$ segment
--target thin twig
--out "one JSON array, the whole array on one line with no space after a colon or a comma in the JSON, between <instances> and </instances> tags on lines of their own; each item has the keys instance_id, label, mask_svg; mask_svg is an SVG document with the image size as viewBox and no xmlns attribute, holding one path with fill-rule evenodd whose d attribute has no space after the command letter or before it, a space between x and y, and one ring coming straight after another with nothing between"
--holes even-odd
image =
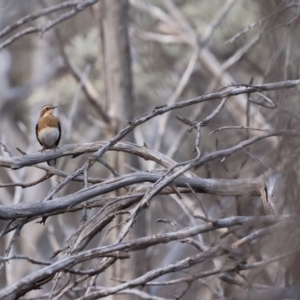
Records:
<instances>
[{"instance_id":1,"label":"thin twig","mask_svg":"<svg viewBox=\"0 0 300 300\"><path fill-rule=\"evenodd\" d=\"M0 50L10 45L17 40L22 37L29 34L36 33L40 32L42 34L51 29L60 23L65 21L69 19L77 14L86 8L98 2L98 0L87 0L78 4L77 4L75 8L71 10L66 13L62 14L57 18L54 20L49 22L43 26L35 26L29 27L13 35L0 44Z\"/></svg>"}]
</instances>

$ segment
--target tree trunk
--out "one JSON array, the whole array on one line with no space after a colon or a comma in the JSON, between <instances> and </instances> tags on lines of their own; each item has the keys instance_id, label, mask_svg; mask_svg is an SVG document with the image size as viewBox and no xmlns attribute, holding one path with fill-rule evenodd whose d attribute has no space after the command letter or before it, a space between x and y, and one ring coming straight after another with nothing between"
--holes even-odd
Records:
<instances>
[{"instance_id":1,"label":"tree trunk","mask_svg":"<svg viewBox=\"0 0 300 300\"><path fill-rule=\"evenodd\" d=\"M128 32L128 10L129 6L127 0L105 0L100 3L100 26L102 41L103 63L103 76L106 88L105 93L105 98L107 110L111 121L107 135L108 140L129 124L127 122L133 119L134 104L131 63L130 46ZM128 279L134 278L146 272L145 265L140 262L141 255L144 256L144 251L134 256L130 268L125 261L118 262L114 271L108 278L113 277ZM138 161L136 156L126 157L120 153L110 153L110 163L119 173L129 172L124 166L125 163L138 169ZM134 236L146 236L146 227L145 218L141 217L135 226L133 232ZM115 228L111 234L111 242L115 241L118 232ZM127 141L134 142L134 137L133 132L126 136ZM123 221L121 216L115 220L115 225Z\"/></svg>"}]
</instances>

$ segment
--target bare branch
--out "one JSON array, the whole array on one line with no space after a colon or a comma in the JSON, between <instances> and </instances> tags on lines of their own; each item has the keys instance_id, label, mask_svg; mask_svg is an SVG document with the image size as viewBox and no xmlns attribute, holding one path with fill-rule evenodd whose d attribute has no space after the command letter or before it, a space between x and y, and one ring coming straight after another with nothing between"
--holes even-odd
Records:
<instances>
[{"instance_id":1,"label":"bare branch","mask_svg":"<svg viewBox=\"0 0 300 300\"><path fill-rule=\"evenodd\" d=\"M38 18L52 13L59 10L65 9L71 7L76 6L82 2L80 1L66 1L66 2L43 9L41 11L28 15L9 25L2 30L0 32L0 38L1 38L8 34L12 31L27 23L37 19Z\"/></svg>"},{"instance_id":2,"label":"bare branch","mask_svg":"<svg viewBox=\"0 0 300 300\"><path fill-rule=\"evenodd\" d=\"M49 22L43 26L37 26L29 27L13 35L0 44L0 50L8 46L18 39L26 35L39 32L43 34L44 33L60 23L65 21L77 14L86 8L98 2L98 0L87 0L83 2L79 1L79 2L74 9L68 12L61 15L57 18L54 20ZM19 27L18 22L22 24L27 22L32 18L34 19L42 15L45 15L51 13L51 10L50 12L46 9L41 12L36 14L36 15L27 16L28 20L27 18L25 21L23 19L19 20L13 29ZM59 9L64 8L62 7L56 6L54 10L55 11ZM70 2L67 3L69 4L64 7L70 7ZM10 28L6 29L3 30L10 31Z\"/></svg>"},{"instance_id":3,"label":"bare branch","mask_svg":"<svg viewBox=\"0 0 300 300\"><path fill-rule=\"evenodd\" d=\"M75 193L49 201L38 202L34 201L16 204L11 206L3 205L0 206L0 219L9 220L24 217L41 216L48 213L58 212L61 213L64 209L72 207L92 198L129 185L144 182L155 182L161 178L161 174L140 172L124 175L116 178L107 180L100 184L89 187ZM203 179L179 178L175 181L176 187L186 187L188 183L195 191L199 191L214 194L233 196L253 193L254 195L258 195L260 185L261 187L262 176L254 179L238 179L234 180L214 179Z\"/></svg>"}]
</instances>

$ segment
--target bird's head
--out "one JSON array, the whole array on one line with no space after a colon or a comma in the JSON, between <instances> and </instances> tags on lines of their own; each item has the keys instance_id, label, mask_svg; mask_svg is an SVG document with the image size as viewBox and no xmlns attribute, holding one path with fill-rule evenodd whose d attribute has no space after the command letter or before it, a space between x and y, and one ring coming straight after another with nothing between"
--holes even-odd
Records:
<instances>
[{"instance_id":1,"label":"bird's head","mask_svg":"<svg viewBox=\"0 0 300 300\"><path fill-rule=\"evenodd\" d=\"M58 107L56 106L47 105L43 106L40 112L40 117L43 117L47 115L51 115L53 114L53 110Z\"/></svg>"}]
</instances>

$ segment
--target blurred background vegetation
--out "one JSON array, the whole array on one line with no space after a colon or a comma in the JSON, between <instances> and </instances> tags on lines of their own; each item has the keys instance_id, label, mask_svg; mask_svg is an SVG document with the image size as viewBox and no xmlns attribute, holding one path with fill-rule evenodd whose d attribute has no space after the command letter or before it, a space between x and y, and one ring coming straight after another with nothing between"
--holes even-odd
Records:
<instances>
[{"instance_id":1,"label":"blurred background vegetation","mask_svg":"<svg viewBox=\"0 0 300 300\"><path fill-rule=\"evenodd\" d=\"M118 45L126 50L126 39L117 44L111 31L116 24L110 14L110 1L101 0L47 31L24 35L0 51L0 137L18 156L17 147L28 153L39 151L40 147L35 137L35 127L41 107L46 104L59 105L57 114L62 124L62 144L91 142L111 139L134 118L138 118L157 107L216 91L230 84L258 84L299 78L299 3L291 1L203 0L170 0L152 1L129 0L127 12L127 1L122 1L121 34L128 33L131 56L117 57L112 49ZM209 136L209 132L223 126L241 125L265 129L299 129L299 89L271 91L267 95L276 105L275 109L247 103L247 95L232 97L215 119L202 129L201 152L206 153L234 145L250 136L249 132L241 130L223 130ZM214 161L195 171L198 176L206 178L254 178L270 168L284 173L289 185L285 198L291 211L297 210L299 174L298 146L294 140L273 138L259 142L222 162ZM161 152L178 162L195 158L194 145L196 133L177 119L176 114L195 122L202 120L215 109L219 102L214 100L171 112L153 119L136 128L127 140ZM82 213L67 213L49 218L44 226L30 223L25 226L10 252L48 259L78 227ZM182 205L172 196L159 196L149 209L141 214L130 237L138 237L169 230L169 226L155 223L156 218L173 219L183 228L198 222L189 218L190 213L201 211L193 195L184 195ZM191 247L173 243L138 253L134 265L123 264L114 274L116 278L130 279L158 266L174 262L186 256ZM257 197L236 198L201 195L201 201L212 218L236 215L263 214L263 208ZM0 0L0 30L29 14L62 3L54 0ZM39 201L62 179L55 176L50 180L29 188L14 187L0 189L0 204L9 204L27 201ZM220 284L216 278L196 280L182 299L216 299L213 289L223 290L225 296L237 293L239 288ZM296 270L287 280L287 270L294 264L291 259L284 266L279 264L267 271L254 273L247 280L262 284L287 285L296 282L299 275ZM126 155L107 153L104 157L118 172L125 173L159 168L155 163ZM31 182L42 176L45 172L33 166L16 171L0 169L0 182ZM0 287L8 286L36 268L25 262L12 262L5 265L5 271L0 278ZM71 158L65 157L59 159L56 167L71 174L86 161L86 157ZM68 10L64 9L53 12L24 25L16 30L21 31L31 26L44 26ZM183 288L179 284L174 291L174 286L148 288L151 294L171 297ZM90 169L89 176L104 178L113 176L106 168L99 164ZM57 193L57 198L83 188L81 183L72 183ZM4 255L12 234L1 237L0 255ZM273 239L264 250L267 257L274 256L276 243ZM98 277L100 285L111 285L111 274ZM267 105L267 99L258 94L249 96L252 100ZM87 247L95 247L103 242L104 231ZM262 255L259 242L251 250L256 258ZM0 39L0 44L15 34L14 31ZM88 212L88 219L98 210L93 209ZM113 241L118 229L106 241ZM42 292L31 293L37 299ZM100 106L108 120L99 113ZM82 87L89 84L88 94ZM50 283L42 291L50 291ZM117 295L110 299L126 299ZM209 243L208 235L203 235L205 241ZM286 244L294 242L298 245L292 237ZM126 86L118 86L118 79ZM197 273L198 267L190 271ZM2 156L9 155L3 150Z\"/></svg>"}]
</instances>

